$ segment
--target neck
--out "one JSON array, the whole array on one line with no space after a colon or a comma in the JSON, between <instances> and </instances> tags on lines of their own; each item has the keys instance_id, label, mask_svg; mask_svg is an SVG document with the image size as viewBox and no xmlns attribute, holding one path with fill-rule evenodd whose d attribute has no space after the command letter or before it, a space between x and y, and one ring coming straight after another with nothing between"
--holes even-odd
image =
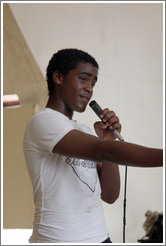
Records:
<instances>
[{"instance_id":1,"label":"neck","mask_svg":"<svg viewBox=\"0 0 166 246\"><path fill-rule=\"evenodd\" d=\"M69 118L70 119L72 119L73 115L73 111L67 108L63 101L59 100L53 96L50 96L46 105L46 107L51 109L54 110L55 110L63 114Z\"/></svg>"}]
</instances>

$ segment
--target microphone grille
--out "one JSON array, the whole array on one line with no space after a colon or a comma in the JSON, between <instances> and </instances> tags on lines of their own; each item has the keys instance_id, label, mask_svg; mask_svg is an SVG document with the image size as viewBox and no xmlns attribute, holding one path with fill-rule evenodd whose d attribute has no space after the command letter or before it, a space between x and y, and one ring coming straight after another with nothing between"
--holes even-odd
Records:
<instances>
[{"instance_id":1,"label":"microphone grille","mask_svg":"<svg viewBox=\"0 0 166 246\"><path fill-rule=\"evenodd\" d=\"M90 102L89 105L100 118L100 115L102 111L101 107L99 106L95 100L94 100Z\"/></svg>"}]
</instances>

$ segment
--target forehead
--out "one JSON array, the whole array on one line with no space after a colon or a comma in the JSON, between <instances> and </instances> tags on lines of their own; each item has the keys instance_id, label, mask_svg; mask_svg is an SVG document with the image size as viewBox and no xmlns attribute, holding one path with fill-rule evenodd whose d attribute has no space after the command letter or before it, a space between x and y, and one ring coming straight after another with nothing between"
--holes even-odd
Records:
<instances>
[{"instance_id":1,"label":"forehead","mask_svg":"<svg viewBox=\"0 0 166 246\"><path fill-rule=\"evenodd\" d=\"M98 69L94 66L92 65L94 64L88 63L79 62L77 65L77 66L74 70L73 68L73 72L75 72L79 74L83 73L88 74L92 75L90 76L94 76L96 77L98 73Z\"/></svg>"}]
</instances>

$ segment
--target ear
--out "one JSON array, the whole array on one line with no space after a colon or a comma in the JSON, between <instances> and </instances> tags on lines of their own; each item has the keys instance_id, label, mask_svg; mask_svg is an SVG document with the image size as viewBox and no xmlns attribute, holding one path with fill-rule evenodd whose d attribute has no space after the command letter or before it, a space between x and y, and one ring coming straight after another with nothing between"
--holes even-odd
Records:
<instances>
[{"instance_id":1,"label":"ear","mask_svg":"<svg viewBox=\"0 0 166 246\"><path fill-rule=\"evenodd\" d=\"M64 75L58 71L55 71L53 74L53 80L56 85L61 85L63 81L64 77Z\"/></svg>"}]
</instances>

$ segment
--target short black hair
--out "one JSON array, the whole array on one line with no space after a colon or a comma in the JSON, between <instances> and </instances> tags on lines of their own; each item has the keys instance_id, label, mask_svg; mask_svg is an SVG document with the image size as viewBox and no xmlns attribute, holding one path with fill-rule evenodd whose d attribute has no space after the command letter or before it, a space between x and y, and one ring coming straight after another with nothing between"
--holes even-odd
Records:
<instances>
[{"instance_id":1,"label":"short black hair","mask_svg":"<svg viewBox=\"0 0 166 246\"><path fill-rule=\"evenodd\" d=\"M54 88L53 74L56 70L63 74L65 77L69 72L69 71L76 68L79 62L87 63L91 63L92 65L98 69L99 69L99 66L95 59L90 55L88 53L78 49L68 48L67 49L63 49L54 54L53 55L49 62L48 66L46 70L46 79L48 86L49 97L50 96L51 96L53 92L55 87Z\"/></svg>"}]
</instances>

